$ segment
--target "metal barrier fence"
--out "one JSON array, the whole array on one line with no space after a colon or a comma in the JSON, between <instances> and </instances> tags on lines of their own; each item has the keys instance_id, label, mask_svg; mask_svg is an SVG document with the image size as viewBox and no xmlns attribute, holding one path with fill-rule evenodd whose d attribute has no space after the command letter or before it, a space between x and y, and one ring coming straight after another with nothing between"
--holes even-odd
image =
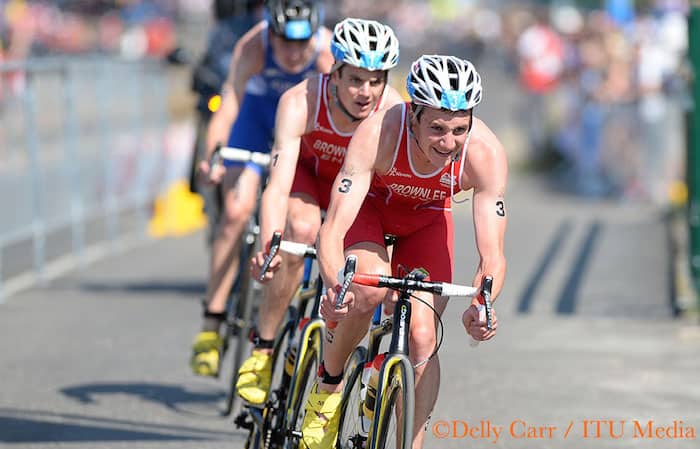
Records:
<instances>
[{"instance_id":1,"label":"metal barrier fence","mask_svg":"<svg viewBox=\"0 0 700 449\"><path fill-rule=\"evenodd\" d=\"M160 163L166 150L164 137L167 124L167 80L164 68L155 62L132 62L108 58L48 59L0 64L0 302L8 295L37 282L43 283L57 272L88 263L106 252L117 251L127 243L144 238L152 200L163 187L165 169Z\"/></svg>"}]
</instances>

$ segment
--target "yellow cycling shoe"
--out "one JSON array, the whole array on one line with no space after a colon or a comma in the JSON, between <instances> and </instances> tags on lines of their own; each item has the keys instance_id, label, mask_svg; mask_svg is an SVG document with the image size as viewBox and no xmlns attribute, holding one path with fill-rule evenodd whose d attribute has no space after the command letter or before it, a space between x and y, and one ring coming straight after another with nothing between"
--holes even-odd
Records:
<instances>
[{"instance_id":1,"label":"yellow cycling shoe","mask_svg":"<svg viewBox=\"0 0 700 449\"><path fill-rule=\"evenodd\" d=\"M302 439L300 442L300 449L326 449L335 447L338 434L338 430L340 415L340 405L342 394L341 392L333 393L326 392L318 389L317 381L313 386L308 398L304 420L302 426Z\"/></svg>"},{"instance_id":2,"label":"yellow cycling shoe","mask_svg":"<svg viewBox=\"0 0 700 449\"><path fill-rule=\"evenodd\" d=\"M272 359L271 354L257 350L253 350L252 354L242 365L238 373L238 378L236 384L236 389L240 397L252 404L258 405L262 404L266 401L271 382L272 366Z\"/></svg>"},{"instance_id":3,"label":"yellow cycling shoe","mask_svg":"<svg viewBox=\"0 0 700 449\"><path fill-rule=\"evenodd\" d=\"M217 377L219 369L220 350L224 341L217 332L209 331L204 331L199 333L196 337L192 347L192 356L190 362L191 367L195 375Z\"/></svg>"}]
</instances>

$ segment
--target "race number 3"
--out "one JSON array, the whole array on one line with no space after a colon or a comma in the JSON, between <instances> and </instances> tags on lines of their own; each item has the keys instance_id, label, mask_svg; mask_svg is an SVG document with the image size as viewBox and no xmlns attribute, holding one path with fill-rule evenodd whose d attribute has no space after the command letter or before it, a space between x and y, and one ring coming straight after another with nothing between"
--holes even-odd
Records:
<instances>
[{"instance_id":1,"label":"race number 3","mask_svg":"<svg viewBox=\"0 0 700 449\"><path fill-rule=\"evenodd\" d=\"M341 182L341 184L337 190L341 193L348 193L352 184L352 180L345 178L343 178L340 182Z\"/></svg>"},{"instance_id":2,"label":"race number 3","mask_svg":"<svg viewBox=\"0 0 700 449\"><path fill-rule=\"evenodd\" d=\"M499 201L496 202L496 212L498 216L504 217L505 215L505 209L504 202L499 200Z\"/></svg>"}]
</instances>

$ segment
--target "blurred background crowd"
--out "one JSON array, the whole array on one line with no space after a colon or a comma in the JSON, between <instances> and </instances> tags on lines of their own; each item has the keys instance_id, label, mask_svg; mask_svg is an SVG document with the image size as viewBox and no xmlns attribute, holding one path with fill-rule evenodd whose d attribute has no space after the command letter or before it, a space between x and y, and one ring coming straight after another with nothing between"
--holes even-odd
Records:
<instances>
[{"instance_id":1,"label":"blurred background crowd","mask_svg":"<svg viewBox=\"0 0 700 449\"><path fill-rule=\"evenodd\" d=\"M578 195L664 203L682 194L684 171L684 112L687 105L687 20L688 4L686 0L563 0L541 1L415 0L327 0L325 23L330 27L340 18L349 16L381 19L394 27L401 41L403 68L419 54L439 52L457 54L473 61L478 70L482 64L495 67L519 87L518 107L512 111L518 137L510 147L514 166L538 170L547 169L555 186ZM248 0L0 0L0 62L52 55L106 54L133 60L141 58L163 58L180 48L180 62L187 62L188 77L208 63L212 71L226 71L230 49L238 36L258 17L249 15L257 2ZM0 73L0 103L4 95L20 93L24 74L19 70ZM400 88L402 76L392 77ZM183 84L196 87L196 80ZM247 21L234 20L245 16Z\"/></svg>"}]
</instances>

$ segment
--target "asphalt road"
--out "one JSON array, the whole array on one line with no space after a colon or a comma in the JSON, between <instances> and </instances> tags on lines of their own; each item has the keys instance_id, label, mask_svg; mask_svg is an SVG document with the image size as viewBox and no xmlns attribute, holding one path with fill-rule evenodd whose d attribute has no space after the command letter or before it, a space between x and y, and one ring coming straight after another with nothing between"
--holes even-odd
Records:
<instances>
[{"instance_id":1,"label":"asphalt road","mask_svg":"<svg viewBox=\"0 0 700 449\"><path fill-rule=\"evenodd\" d=\"M666 426L673 437L700 431L700 388L697 383L700 330L673 318L669 298L669 259L666 228L659 210L638 205L583 201L551 192L540 179L513 176L509 188L509 227L507 237L508 274L505 287L496 304L500 322L498 337L472 350L459 321L464 304L454 300L445 312L446 338L440 353L442 364L442 386L425 447L463 448L696 448L697 439L667 438ZM0 380L0 446L11 448L50 447L73 448L241 448L244 434L218 415L227 388L223 380L196 379L188 371L189 346L199 324L199 299L203 294L207 261L201 233L184 238L156 241L57 281L45 288L27 291L8 299L0 308ZM457 209L457 281L470 280L476 264L469 202ZM605 423L596 437L594 420L614 420L613 433L623 437L613 440Z\"/></svg>"}]
</instances>

